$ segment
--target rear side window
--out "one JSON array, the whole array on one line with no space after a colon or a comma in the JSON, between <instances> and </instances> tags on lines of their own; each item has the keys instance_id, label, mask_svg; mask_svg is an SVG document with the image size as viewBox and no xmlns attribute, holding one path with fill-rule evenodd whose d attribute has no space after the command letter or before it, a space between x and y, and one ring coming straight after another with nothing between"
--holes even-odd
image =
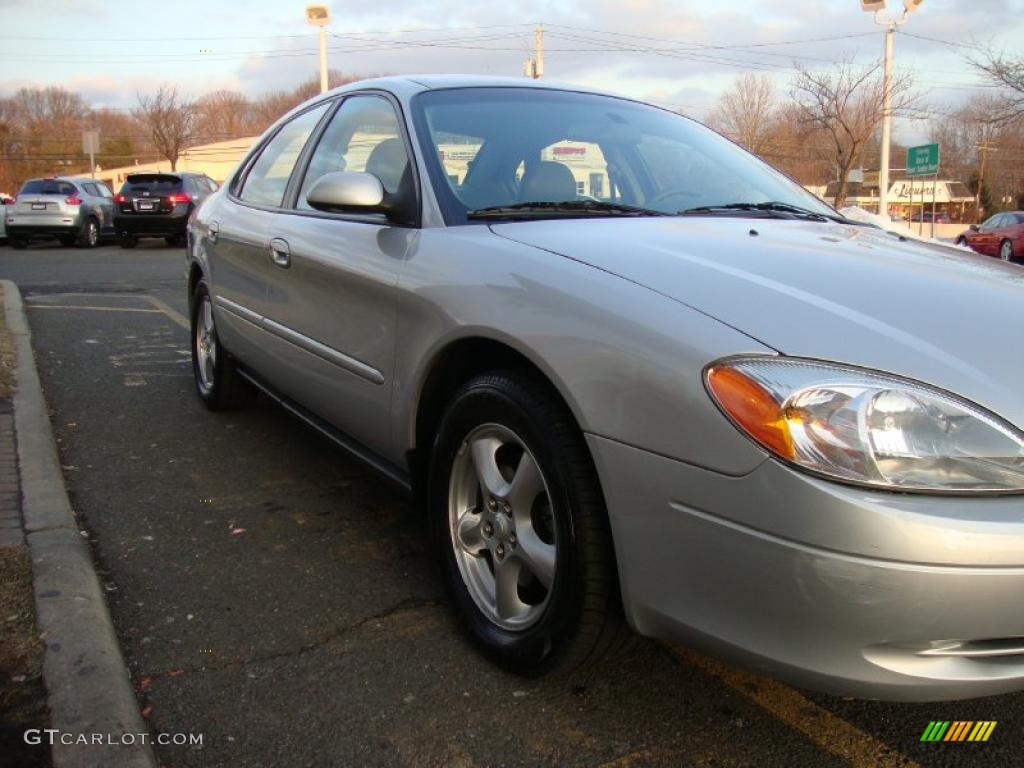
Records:
<instances>
[{"instance_id":1,"label":"rear side window","mask_svg":"<svg viewBox=\"0 0 1024 768\"><path fill-rule=\"evenodd\" d=\"M59 195L71 196L77 193L76 187L72 183L63 181L51 180L31 180L24 184L19 194L36 194Z\"/></svg>"},{"instance_id":2,"label":"rear side window","mask_svg":"<svg viewBox=\"0 0 1024 768\"><path fill-rule=\"evenodd\" d=\"M101 195L96 185L92 183L84 183L83 186L84 190L91 196L97 197Z\"/></svg>"},{"instance_id":3,"label":"rear side window","mask_svg":"<svg viewBox=\"0 0 1024 768\"><path fill-rule=\"evenodd\" d=\"M121 194L146 191L159 193L180 191L182 187L182 181L181 177L162 174L130 175L122 185Z\"/></svg>"},{"instance_id":4,"label":"rear side window","mask_svg":"<svg viewBox=\"0 0 1024 768\"><path fill-rule=\"evenodd\" d=\"M270 142L264 147L245 178L239 197L244 201L259 205L280 206L290 177L298 157L310 136L330 105L325 103L296 117L282 127Z\"/></svg>"}]
</instances>

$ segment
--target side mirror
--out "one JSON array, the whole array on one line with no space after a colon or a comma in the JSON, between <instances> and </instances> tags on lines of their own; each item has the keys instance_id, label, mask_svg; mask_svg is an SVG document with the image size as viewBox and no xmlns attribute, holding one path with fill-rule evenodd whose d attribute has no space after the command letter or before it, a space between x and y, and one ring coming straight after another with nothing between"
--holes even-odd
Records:
<instances>
[{"instance_id":1,"label":"side mirror","mask_svg":"<svg viewBox=\"0 0 1024 768\"><path fill-rule=\"evenodd\" d=\"M318 179L306 194L306 202L316 210L330 212L387 213L386 194L382 184L378 178L371 173L340 171L326 174Z\"/></svg>"},{"instance_id":2,"label":"side mirror","mask_svg":"<svg viewBox=\"0 0 1024 768\"><path fill-rule=\"evenodd\" d=\"M975 232L979 231L979 225L977 224L972 224L968 227L971 231Z\"/></svg>"}]
</instances>

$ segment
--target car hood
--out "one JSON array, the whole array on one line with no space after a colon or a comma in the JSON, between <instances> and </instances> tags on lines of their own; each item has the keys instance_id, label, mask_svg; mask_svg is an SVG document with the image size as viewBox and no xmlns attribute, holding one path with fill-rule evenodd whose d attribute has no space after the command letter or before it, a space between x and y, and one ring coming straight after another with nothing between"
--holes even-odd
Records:
<instances>
[{"instance_id":1,"label":"car hood","mask_svg":"<svg viewBox=\"0 0 1024 768\"><path fill-rule=\"evenodd\" d=\"M792 220L689 217L537 221L492 225L495 234L581 262L639 284L718 319L783 354L843 362L896 373L952 391L988 408L1024 430L1024 399L1019 395L1024 376L1024 268L951 248L901 240L876 228Z\"/></svg>"}]
</instances>

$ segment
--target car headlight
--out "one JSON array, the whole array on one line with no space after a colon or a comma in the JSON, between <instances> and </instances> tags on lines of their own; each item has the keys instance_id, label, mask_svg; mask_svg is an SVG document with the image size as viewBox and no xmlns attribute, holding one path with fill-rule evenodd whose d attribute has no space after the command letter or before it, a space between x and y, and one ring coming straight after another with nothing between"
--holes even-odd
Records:
<instances>
[{"instance_id":1,"label":"car headlight","mask_svg":"<svg viewBox=\"0 0 1024 768\"><path fill-rule=\"evenodd\" d=\"M797 466L838 480L900 491L939 492L1024 492L1024 434L1000 418L957 396L917 382L857 368L790 358L749 357L723 360L708 367L706 374L707 387L722 411L755 442L778 457Z\"/></svg>"}]
</instances>

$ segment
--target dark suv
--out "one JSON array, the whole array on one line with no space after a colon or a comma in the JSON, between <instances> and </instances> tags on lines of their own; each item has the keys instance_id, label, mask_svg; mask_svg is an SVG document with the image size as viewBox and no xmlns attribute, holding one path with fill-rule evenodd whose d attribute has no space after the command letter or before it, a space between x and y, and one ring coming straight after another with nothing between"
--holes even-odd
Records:
<instances>
[{"instance_id":1,"label":"dark suv","mask_svg":"<svg viewBox=\"0 0 1024 768\"><path fill-rule=\"evenodd\" d=\"M218 185L205 174L187 172L157 173L150 172L129 175L115 198L114 225L121 247L134 248L139 237L163 237L169 245L184 245L187 223L191 213Z\"/></svg>"}]
</instances>

